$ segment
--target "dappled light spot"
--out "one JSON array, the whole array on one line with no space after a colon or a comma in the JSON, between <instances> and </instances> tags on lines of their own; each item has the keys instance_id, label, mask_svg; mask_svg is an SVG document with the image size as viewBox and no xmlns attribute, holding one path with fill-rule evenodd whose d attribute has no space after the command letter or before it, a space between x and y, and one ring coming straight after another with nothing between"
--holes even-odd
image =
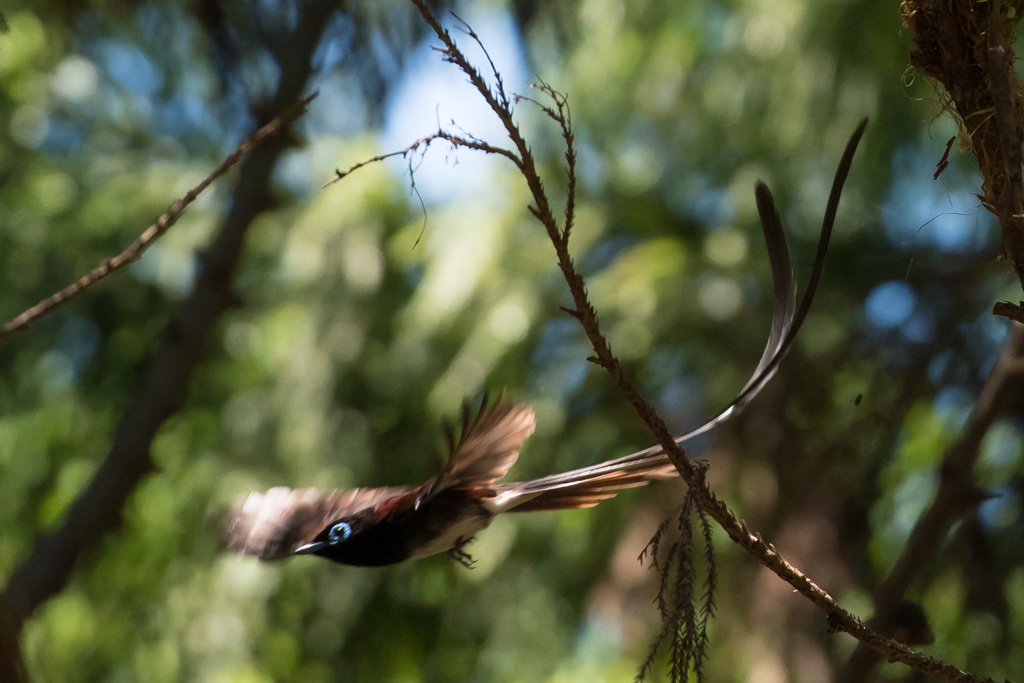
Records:
<instances>
[{"instance_id":1,"label":"dappled light spot","mask_svg":"<svg viewBox=\"0 0 1024 683\"><path fill-rule=\"evenodd\" d=\"M163 83L163 76L143 50L136 44L118 41L106 41L97 45L97 52L101 62L112 78L119 84L136 94L150 96L158 92Z\"/></svg>"},{"instance_id":2,"label":"dappled light spot","mask_svg":"<svg viewBox=\"0 0 1024 683\"><path fill-rule=\"evenodd\" d=\"M38 106L26 105L15 110L11 116L8 129L13 140L25 147L32 148L40 147L49 131L49 122L47 112Z\"/></svg>"},{"instance_id":3,"label":"dappled light spot","mask_svg":"<svg viewBox=\"0 0 1024 683\"><path fill-rule=\"evenodd\" d=\"M622 621L614 615L604 615L598 612L589 615L582 625L577 635L574 662L576 668L589 673L589 678L606 667L621 654L624 636Z\"/></svg>"},{"instance_id":4,"label":"dappled light spot","mask_svg":"<svg viewBox=\"0 0 1024 683\"><path fill-rule=\"evenodd\" d=\"M462 397L474 394L480 387L485 375L485 368L479 359L469 354L464 351L450 364L447 372L436 385L430 397L431 404L446 405L457 404Z\"/></svg>"},{"instance_id":5,"label":"dappled light spot","mask_svg":"<svg viewBox=\"0 0 1024 683\"><path fill-rule=\"evenodd\" d=\"M622 320L610 327L608 334L608 339L617 356L623 360L630 360L643 358L648 355L651 342L650 326L642 319L629 317Z\"/></svg>"},{"instance_id":6,"label":"dappled light spot","mask_svg":"<svg viewBox=\"0 0 1024 683\"><path fill-rule=\"evenodd\" d=\"M46 173L42 173L32 179L30 186L42 215L51 216L58 214L70 207L77 197L78 192L77 183L68 175L58 170Z\"/></svg>"},{"instance_id":7,"label":"dappled light spot","mask_svg":"<svg viewBox=\"0 0 1024 683\"><path fill-rule=\"evenodd\" d=\"M752 17L743 31L743 41L748 51L762 59L774 57L781 52L786 43L788 33L787 28L776 12L772 12Z\"/></svg>"},{"instance_id":8,"label":"dappled light spot","mask_svg":"<svg viewBox=\"0 0 1024 683\"><path fill-rule=\"evenodd\" d=\"M630 280L623 285L619 292L618 305L620 312L624 315L634 318L644 320L650 317L655 311L657 304L657 295L648 282L639 280Z\"/></svg>"},{"instance_id":9,"label":"dappled light spot","mask_svg":"<svg viewBox=\"0 0 1024 683\"><path fill-rule=\"evenodd\" d=\"M776 652L766 650L767 644L763 644L757 649L761 651L752 660L749 675L746 679L746 683L784 683L787 679L785 666Z\"/></svg>"},{"instance_id":10,"label":"dappled light spot","mask_svg":"<svg viewBox=\"0 0 1024 683\"><path fill-rule=\"evenodd\" d=\"M887 556L894 559L926 506L934 495L938 485L938 478L934 470L922 469L907 474L905 478L897 484L892 493L894 500L894 508L891 515L886 521L886 529L881 530L881 537L886 538L891 543Z\"/></svg>"},{"instance_id":11,"label":"dappled light spot","mask_svg":"<svg viewBox=\"0 0 1024 683\"><path fill-rule=\"evenodd\" d=\"M131 272L140 280L157 286L172 295L181 296L187 292L194 279L196 264L194 254L172 248L169 242L161 242L153 245L148 251L145 258L138 260L130 266Z\"/></svg>"},{"instance_id":12,"label":"dappled light spot","mask_svg":"<svg viewBox=\"0 0 1024 683\"><path fill-rule=\"evenodd\" d=\"M251 351L250 338L253 332L251 323L239 320L233 320L227 326L223 337L224 349L234 358L239 359L247 357Z\"/></svg>"},{"instance_id":13,"label":"dappled light spot","mask_svg":"<svg viewBox=\"0 0 1024 683\"><path fill-rule=\"evenodd\" d=\"M262 318L251 339L252 347L257 358L269 368L281 368L293 361L297 351L311 346L315 336L311 311L297 304L277 308Z\"/></svg>"},{"instance_id":14,"label":"dappled light spot","mask_svg":"<svg viewBox=\"0 0 1024 683\"><path fill-rule=\"evenodd\" d=\"M237 651L242 649L246 644L247 637L245 625L240 616L229 612L211 612L197 619L189 626L185 639L188 648L196 655L203 655L215 651Z\"/></svg>"},{"instance_id":15,"label":"dappled light spot","mask_svg":"<svg viewBox=\"0 0 1024 683\"><path fill-rule=\"evenodd\" d=\"M733 66L726 64L718 64L712 68L706 80L706 84L703 94L703 104L709 112L720 119L723 125L728 125L738 120L743 111L744 100L749 82L738 73Z\"/></svg>"},{"instance_id":16,"label":"dappled light spot","mask_svg":"<svg viewBox=\"0 0 1024 683\"><path fill-rule=\"evenodd\" d=\"M44 615L51 625L49 632L28 630L25 647L30 653L33 649L46 653L51 666L57 666L62 671L75 671L76 657L89 650L93 642L93 634L102 627L98 613L93 609L87 595L81 590L65 592L45 606ZM46 642L39 642L39 638L50 638L51 642L60 643L60 647L50 648Z\"/></svg>"},{"instance_id":17,"label":"dappled light spot","mask_svg":"<svg viewBox=\"0 0 1024 683\"><path fill-rule=\"evenodd\" d=\"M93 63L80 55L71 55L63 60L57 67L51 77L50 82L55 93L69 102L77 104L86 101L96 92L98 81L97 70Z\"/></svg>"},{"instance_id":18,"label":"dappled light spot","mask_svg":"<svg viewBox=\"0 0 1024 683\"><path fill-rule=\"evenodd\" d=\"M1020 492L1009 486L992 491L994 497L982 503L978 511L980 521L985 528L996 530L1010 530L1019 525L1022 515L1022 504Z\"/></svg>"},{"instance_id":19,"label":"dappled light spot","mask_svg":"<svg viewBox=\"0 0 1024 683\"><path fill-rule=\"evenodd\" d=\"M234 395L225 402L221 412L223 428L234 439L238 440L243 445L254 437L265 420L270 408L269 398L265 393L253 390Z\"/></svg>"},{"instance_id":20,"label":"dappled light spot","mask_svg":"<svg viewBox=\"0 0 1024 683\"><path fill-rule=\"evenodd\" d=\"M914 312L917 302L915 291L904 281L889 281L878 286L868 295L865 305L865 312L868 321L872 326L885 329L897 327L905 323Z\"/></svg>"},{"instance_id":21,"label":"dappled light spot","mask_svg":"<svg viewBox=\"0 0 1024 683\"><path fill-rule=\"evenodd\" d=\"M384 271L384 259L380 249L373 245L362 243L357 243L349 246L346 250L344 256L344 270L346 281L354 290L366 293L376 291L380 284Z\"/></svg>"},{"instance_id":22,"label":"dappled light spot","mask_svg":"<svg viewBox=\"0 0 1024 683\"><path fill-rule=\"evenodd\" d=\"M973 392L962 386L948 385L939 389L935 396L933 403L936 418L942 421L945 428L950 431L961 429L965 424L974 406L974 399Z\"/></svg>"},{"instance_id":23,"label":"dappled light spot","mask_svg":"<svg viewBox=\"0 0 1024 683\"><path fill-rule=\"evenodd\" d=\"M323 274L326 251L322 240L314 236L301 235L296 231L289 240L281 256L279 267L279 276L282 280L303 283L312 281Z\"/></svg>"},{"instance_id":24,"label":"dappled light spot","mask_svg":"<svg viewBox=\"0 0 1024 683\"><path fill-rule=\"evenodd\" d=\"M652 58L651 63L636 89L638 104L654 115L670 115L673 107L677 104L684 87L687 67L692 55L679 55L680 43L665 40L667 44Z\"/></svg>"},{"instance_id":25,"label":"dappled light spot","mask_svg":"<svg viewBox=\"0 0 1024 683\"><path fill-rule=\"evenodd\" d=\"M717 265L725 267L738 265L744 262L748 254L749 243L745 235L734 228L728 228L712 231L704 241L704 253L708 260Z\"/></svg>"},{"instance_id":26,"label":"dappled light spot","mask_svg":"<svg viewBox=\"0 0 1024 683\"><path fill-rule=\"evenodd\" d=\"M698 302L707 315L713 319L721 321L731 318L738 310L742 301L742 290L734 279L721 276L709 276L704 278L699 287L697 296Z\"/></svg>"},{"instance_id":27,"label":"dappled light spot","mask_svg":"<svg viewBox=\"0 0 1024 683\"><path fill-rule=\"evenodd\" d=\"M620 252L611 265L590 280L592 300L598 308L616 306L620 314L636 321L648 320L656 311L660 297L676 297L682 284L686 255L678 240L667 238L645 240Z\"/></svg>"},{"instance_id":28,"label":"dappled light spot","mask_svg":"<svg viewBox=\"0 0 1024 683\"><path fill-rule=\"evenodd\" d=\"M96 464L85 458L72 458L63 462L56 480L55 485L42 502L37 513L39 521L45 525L51 525L57 522L67 513L68 509L82 488L86 486L95 471Z\"/></svg>"},{"instance_id":29,"label":"dappled light spot","mask_svg":"<svg viewBox=\"0 0 1024 683\"><path fill-rule=\"evenodd\" d=\"M848 333L843 320L834 312L830 315L823 309L817 309L816 314L809 317L803 327L797 342L801 348L810 353L817 354L826 353L840 346L846 342Z\"/></svg>"},{"instance_id":30,"label":"dappled light spot","mask_svg":"<svg viewBox=\"0 0 1024 683\"><path fill-rule=\"evenodd\" d=\"M51 390L64 389L70 386L74 377L74 366L68 355L59 351L52 350L42 356L37 367L41 386Z\"/></svg>"},{"instance_id":31,"label":"dappled light spot","mask_svg":"<svg viewBox=\"0 0 1024 683\"><path fill-rule=\"evenodd\" d=\"M409 321L420 335L444 323L467 305L492 262L501 243L500 227L490 215L476 211L464 210L457 215L437 213L432 220L443 228L431 229L428 235L428 243L420 245L420 249L426 248L430 253L431 260L408 307Z\"/></svg>"},{"instance_id":32,"label":"dappled light spot","mask_svg":"<svg viewBox=\"0 0 1024 683\"><path fill-rule=\"evenodd\" d=\"M348 363L357 359L362 351L366 337L361 327L352 320L338 320L332 324L326 336L327 346L334 362Z\"/></svg>"},{"instance_id":33,"label":"dappled light spot","mask_svg":"<svg viewBox=\"0 0 1024 683\"><path fill-rule=\"evenodd\" d=\"M660 178L662 171L662 156L654 149L649 146L636 141L630 141L623 145L619 152L617 159L617 171L618 179L624 190L637 194L650 190Z\"/></svg>"},{"instance_id":34,"label":"dappled light spot","mask_svg":"<svg viewBox=\"0 0 1024 683\"><path fill-rule=\"evenodd\" d=\"M492 311L489 322L492 333L500 340L507 343L517 343L524 338L528 330L530 319L528 314L521 304L511 300L505 300Z\"/></svg>"},{"instance_id":35,"label":"dappled light spot","mask_svg":"<svg viewBox=\"0 0 1024 683\"><path fill-rule=\"evenodd\" d=\"M1001 479L1008 479L1014 476L1020 464L1022 429L1018 423L1007 420L1001 420L992 427L988 436L983 443L982 452L982 463L987 470Z\"/></svg>"}]
</instances>

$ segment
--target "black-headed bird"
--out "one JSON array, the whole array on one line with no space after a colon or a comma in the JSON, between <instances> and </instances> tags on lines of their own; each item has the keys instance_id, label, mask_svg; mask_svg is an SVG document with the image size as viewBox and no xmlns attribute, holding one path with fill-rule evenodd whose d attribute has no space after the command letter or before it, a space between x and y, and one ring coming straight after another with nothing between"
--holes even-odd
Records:
<instances>
[{"instance_id":1,"label":"black-headed bird","mask_svg":"<svg viewBox=\"0 0 1024 683\"><path fill-rule=\"evenodd\" d=\"M516 461L522 444L535 430L535 416L529 407L499 399L490 406L486 397L475 418L467 403L463 407L462 430L457 442L451 428L448 432L450 448L448 460L442 471L418 487L360 488L326 494L315 489L272 488L265 493L253 493L227 515L224 540L227 549L266 560L281 559L294 555L313 554L347 565L370 566L388 565L447 551L456 559L468 565L471 561L463 547L499 513L586 508L614 496L618 490L676 476L674 467L661 449L653 449L580 469L523 482L498 483Z\"/></svg>"}]
</instances>

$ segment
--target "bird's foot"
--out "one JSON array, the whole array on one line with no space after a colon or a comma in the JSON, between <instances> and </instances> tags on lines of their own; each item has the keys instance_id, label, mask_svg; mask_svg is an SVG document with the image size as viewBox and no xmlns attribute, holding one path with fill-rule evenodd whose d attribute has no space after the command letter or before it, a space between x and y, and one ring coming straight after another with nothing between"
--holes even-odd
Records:
<instances>
[{"instance_id":1,"label":"bird's foot","mask_svg":"<svg viewBox=\"0 0 1024 683\"><path fill-rule=\"evenodd\" d=\"M463 548L475 539L472 535L469 537L459 537L454 547L449 550L449 554L451 558L461 564L468 569L473 569L477 561L473 559L471 555Z\"/></svg>"}]
</instances>

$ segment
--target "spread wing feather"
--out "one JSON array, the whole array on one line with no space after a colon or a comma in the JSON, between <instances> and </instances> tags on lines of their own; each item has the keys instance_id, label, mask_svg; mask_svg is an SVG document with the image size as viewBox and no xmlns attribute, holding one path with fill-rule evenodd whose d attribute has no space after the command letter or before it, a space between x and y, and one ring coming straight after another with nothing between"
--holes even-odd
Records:
<instances>
[{"instance_id":1,"label":"spread wing feather","mask_svg":"<svg viewBox=\"0 0 1024 683\"><path fill-rule=\"evenodd\" d=\"M452 429L446 426L449 441L450 455L444 470L429 484L424 497L445 489L460 487L489 486L504 476L517 459L522 443L533 434L535 427L535 415L528 406L505 402L503 394L489 407L486 394L480 409L474 417L468 403L463 403L462 428L460 438L456 441Z\"/></svg>"}]
</instances>

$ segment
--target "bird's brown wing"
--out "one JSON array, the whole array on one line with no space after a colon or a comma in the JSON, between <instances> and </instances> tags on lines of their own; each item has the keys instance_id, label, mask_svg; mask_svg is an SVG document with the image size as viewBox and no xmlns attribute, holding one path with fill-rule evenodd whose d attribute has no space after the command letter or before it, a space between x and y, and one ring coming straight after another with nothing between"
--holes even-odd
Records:
<instances>
[{"instance_id":1,"label":"bird's brown wing","mask_svg":"<svg viewBox=\"0 0 1024 683\"><path fill-rule=\"evenodd\" d=\"M516 462L522 443L533 434L535 427L535 415L528 406L506 402L502 394L490 407L486 395L480 409L474 417L468 403L463 403L462 430L457 443L452 429L447 427L450 455L444 470L427 485L423 498L444 489L459 487L489 486L503 477L511 466Z\"/></svg>"},{"instance_id":2,"label":"bird's brown wing","mask_svg":"<svg viewBox=\"0 0 1024 683\"><path fill-rule=\"evenodd\" d=\"M275 487L264 493L254 492L227 512L223 520L222 541L225 549L243 554L256 556L263 560L281 559L290 556L296 548L311 541L321 530L334 521L408 492L408 487L367 488L327 493L314 489L295 490L284 487Z\"/></svg>"}]
</instances>

